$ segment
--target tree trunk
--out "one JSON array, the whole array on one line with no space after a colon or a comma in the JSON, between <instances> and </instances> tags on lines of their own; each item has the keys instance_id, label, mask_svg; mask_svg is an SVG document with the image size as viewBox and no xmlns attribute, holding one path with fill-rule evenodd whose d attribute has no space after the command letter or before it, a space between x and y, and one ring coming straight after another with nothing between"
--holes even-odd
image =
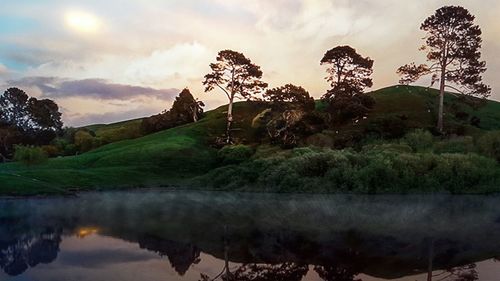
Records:
<instances>
[{"instance_id":1,"label":"tree trunk","mask_svg":"<svg viewBox=\"0 0 500 281\"><path fill-rule=\"evenodd\" d=\"M443 65L441 72L440 87L439 99L439 103L438 118L437 128L440 133L443 133L444 129L443 123L444 105L445 85L446 81L445 80L445 73L446 69Z\"/></svg>"},{"instance_id":2,"label":"tree trunk","mask_svg":"<svg viewBox=\"0 0 500 281\"><path fill-rule=\"evenodd\" d=\"M232 139L231 138L231 128L233 120L232 109L233 111L233 104L234 96L232 96L229 101L227 116L227 122L226 135L227 137L226 142L227 144L231 143Z\"/></svg>"},{"instance_id":3,"label":"tree trunk","mask_svg":"<svg viewBox=\"0 0 500 281\"><path fill-rule=\"evenodd\" d=\"M434 240L433 237L430 241L428 256L428 264L427 277L427 281L432 281L433 273L433 268L434 250Z\"/></svg>"}]
</instances>

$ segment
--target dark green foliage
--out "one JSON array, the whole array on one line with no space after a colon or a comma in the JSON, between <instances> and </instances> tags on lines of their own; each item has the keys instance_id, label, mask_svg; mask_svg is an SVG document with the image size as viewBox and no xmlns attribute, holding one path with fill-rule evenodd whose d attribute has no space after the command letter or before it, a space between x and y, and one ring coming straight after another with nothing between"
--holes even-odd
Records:
<instances>
[{"instance_id":1,"label":"dark green foliage","mask_svg":"<svg viewBox=\"0 0 500 281\"><path fill-rule=\"evenodd\" d=\"M433 147L435 153L465 153L463 154L471 153L479 151L474 144L474 137L466 136L464 137L458 137L444 140L436 142Z\"/></svg>"},{"instance_id":2,"label":"dark green foliage","mask_svg":"<svg viewBox=\"0 0 500 281\"><path fill-rule=\"evenodd\" d=\"M204 106L203 102L196 100L192 95L188 89L184 89L175 100L170 110L163 113L146 118L142 120L141 127L144 133L148 134L164 130L193 122L197 122L203 115L203 111L202 107Z\"/></svg>"},{"instance_id":3,"label":"dark green foliage","mask_svg":"<svg viewBox=\"0 0 500 281\"><path fill-rule=\"evenodd\" d=\"M42 100L31 98L22 90L17 88L8 88L0 97L0 162L12 156L15 144L24 145L47 145L60 133L62 126L61 116L58 105L51 100L46 99Z\"/></svg>"},{"instance_id":4,"label":"dark green foliage","mask_svg":"<svg viewBox=\"0 0 500 281\"><path fill-rule=\"evenodd\" d=\"M237 166L232 165L217 169L200 179L218 189L230 189L235 187L232 183L238 183L238 189L284 192L357 192L369 193L390 192L425 192L446 191L454 193L475 192L479 190L494 190L500 182L500 173L494 160L474 154L449 154L415 153L407 152L409 148L399 145L399 147L389 147L367 148L360 152L355 152L351 150L321 150L301 149L296 152L284 157L279 155L247 161Z\"/></svg>"},{"instance_id":5,"label":"dark green foliage","mask_svg":"<svg viewBox=\"0 0 500 281\"><path fill-rule=\"evenodd\" d=\"M47 154L43 149L39 147L29 146L24 146L16 145L15 148L14 161L20 162L28 166L30 166L44 163L47 159L48 158Z\"/></svg>"},{"instance_id":6,"label":"dark green foliage","mask_svg":"<svg viewBox=\"0 0 500 281\"><path fill-rule=\"evenodd\" d=\"M364 131L368 134L372 134L382 138L392 139L401 137L405 135L408 130L407 119L403 116L387 115L389 116L383 116L372 119L369 122L365 127Z\"/></svg>"},{"instance_id":7,"label":"dark green foliage","mask_svg":"<svg viewBox=\"0 0 500 281\"><path fill-rule=\"evenodd\" d=\"M242 163L250 158L254 153L254 149L250 147L245 145L240 144L238 145L231 145L225 146L219 150L217 155L219 159L223 165L236 164Z\"/></svg>"},{"instance_id":8,"label":"dark green foliage","mask_svg":"<svg viewBox=\"0 0 500 281\"><path fill-rule=\"evenodd\" d=\"M419 129L405 135L403 142L410 146L414 152L418 152L431 151L434 142L434 138L432 134L428 131L420 129Z\"/></svg>"},{"instance_id":9,"label":"dark green foliage","mask_svg":"<svg viewBox=\"0 0 500 281\"><path fill-rule=\"evenodd\" d=\"M484 136L480 137L477 143L478 148L480 152L486 155L495 159L500 162L500 131L493 131L485 134Z\"/></svg>"},{"instance_id":10,"label":"dark green foliage","mask_svg":"<svg viewBox=\"0 0 500 281\"><path fill-rule=\"evenodd\" d=\"M360 93L362 94L357 94L351 97L338 96L327 101L329 105L327 108L327 112L329 112L331 116L332 122L336 124L342 124L350 120L363 117L367 115L375 106L375 100L370 96L366 94Z\"/></svg>"},{"instance_id":11,"label":"dark green foliage","mask_svg":"<svg viewBox=\"0 0 500 281\"><path fill-rule=\"evenodd\" d=\"M263 97L271 102L271 104L275 110L296 109L300 109L307 112L314 110L315 106L314 99L310 95L304 88L290 84L286 84L288 85L267 90L263 95Z\"/></svg>"}]
</instances>

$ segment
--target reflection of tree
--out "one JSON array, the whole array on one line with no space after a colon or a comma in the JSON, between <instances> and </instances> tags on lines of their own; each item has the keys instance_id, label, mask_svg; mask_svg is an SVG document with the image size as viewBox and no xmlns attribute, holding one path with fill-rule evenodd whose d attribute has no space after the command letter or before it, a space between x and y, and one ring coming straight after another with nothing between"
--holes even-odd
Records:
<instances>
[{"instance_id":1,"label":"reflection of tree","mask_svg":"<svg viewBox=\"0 0 500 281\"><path fill-rule=\"evenodd\" d=\"M0 240L0 266L6 274L13 276L19 275L31 267L34 267L41 263L47 264L55 260L59 250L59 245L61 241L61 230L48 229L39 234L27 234L20 236L17 240L5 241Z\"/></svg>"},{"instance_id":2,"label":"reflection of tree","mask_svg":"<svg viewBox=\"0 0 500 281\"><path fill-rule=\"evenodd\" d=\"M315 266L314 269L323 280L328 281L361 281L361 279L355 279L359 272L357 272L353 269L349 267L345 266Z\"/></svg>"},{"instance_id":3,"label":"reflection of tree","mask_svg":"<svg viewBox=\"0 0 500 281\"><path fill-rule=\"evenodd\" d=\"M139 239L139 243L140 247L156 252L163 256L167 256L172 266L179 275L183 276L188 270L192 264L197 264L200 260L200 250L196 246L189 244L180 243L168 240L161 239L153 236L146 236Z\"/></svg>"},{"instance_id":4,"label":"reflection of tree","mask_svg":"<svg viewBox=\"0 0 500 281\"><path fill-rule=\"evenodd\" d=\"M221 275L220 280L225 281L299 281L308 273L308 266L294 263L284 263L282 264L273 265L263 264L245 264L240 266L234 271L227 274ZM200 280L205 281L217 280L218 278L213 279L203 273Z\"/></svg>"},{"instance_id":5,"label":"reflection of tree","mask_svg":"<svg viewBox=\"0 0 500 281\"><path fill-rule=\"evenodd\" d=\"M464 266L448 269L438 273L433 274L430 280L437 281L472 281L479 280L478 271L477 273L476 264L470 264Z\"/></svg>"},{"instance_id":6,"label":"reflection of tree","mask_svg":"<svg viewBox=\"0 0 500 281\"><path fill-rule=\"evenodd\" d=\"M471 264L463 266L450 268L436 273L433 270L433 262L435 258L434 253L435 243L435 239L430 239L429 244L428 260L428 264L427 281L472 281L479 280L478 273L476 269L476 264Z\"/></svg>"}]
</instances>

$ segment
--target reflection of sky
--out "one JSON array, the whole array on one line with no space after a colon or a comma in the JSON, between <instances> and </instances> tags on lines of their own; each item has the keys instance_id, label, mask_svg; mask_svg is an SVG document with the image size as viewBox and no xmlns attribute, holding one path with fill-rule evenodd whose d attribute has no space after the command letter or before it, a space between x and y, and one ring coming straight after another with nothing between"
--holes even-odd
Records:
<instances>
[{"instance_id":1,"label":"reflection of sky","mask_svg":"<svg viewBox=\"0 0 500 281\"><path fill-rule=\"evenodd\" d=\"M0 271L0 280L19 281L107 281L111 280L130 281L142 280L153 281L196 281L200 279L200 272L209 276L216 276L224 266L224 261L203 253L200 256L201 262L193 265L184 276L180 276L171 266L166 257L162 258L155 253L140 248L137 244L124 241L119 239L92 234L83 238L72 236L63 238L58 257L54 262L47 265L41 264L29 269L22 275L15 277L8 277ZM480 280L495 281L500 274L500 267L497 262L491 260L477 263ZM391 280L398 281L422 281L427 280L427 274L420 274ZM309 271L302 281L318 281L322 280L314 270L313 266L309 266ZM364 281L382 281L386 280L362 274L357 277ZM234 270L240 264L230 263L230 268ZM443 271L435 271L436 276Z\"/></svg>"},{"instance_id":2,"label":"reflection of sky","mask_svg":"<svg viewBox=\"0 0 500 281\"><path fill-rule=\"evenodd\" d=\"M11 82L26 77L51 77L78 80L93 78L104 79L111 83L164 89L188 87L211 108L221 104L225 97L221 93L204 94L201 82L217 52L227 48L241 51L262 67L265 80L273 87L289 83L302 85L316 97L321 96L329 86L324 80L325 72L318 62L326 50L337 45L348 44L375 60L374 89L395 84L398 79L394 70L401 65L414 60L420 61L425 57L416 50L422 43L419 24L443 4L442 0L415 1L383 0L350 1L312 0L171 0L167 1L97 0L81 1L77 4L59 0L2 0L0 6L0 88L15 85L25 88L31 95L43 95L39 87ZM70 124L113 121L157 113L168 106L172 99L160 99L139 93L134 97L110 100L82 95L75 97L68 92L68 97L58 95L55 99L65 109L64 120ZM500 83L497 78L500 71L500 59L497 52L500 47L500 31L497 18L500 11L500 2L493 0L470 1L466 0L448 0L446 4L463 5L476 15L484 34L484 58L488 63L489 70L484 77L494 88L493 98L500 99ZM98 24L89 26L85 18L72 18L73 25L68 24L67 16L74 13L88 15ZM124 107L112 106L117 101L123 101Z\"/></svg>"}]
</instances>

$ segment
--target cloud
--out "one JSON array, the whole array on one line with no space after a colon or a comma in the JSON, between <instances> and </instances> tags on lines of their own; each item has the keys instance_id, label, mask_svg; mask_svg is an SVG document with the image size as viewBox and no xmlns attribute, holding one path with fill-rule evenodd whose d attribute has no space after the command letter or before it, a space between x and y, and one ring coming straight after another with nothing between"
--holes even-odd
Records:
<instances>
[{"instance_id":1,"label":"cloud","mask_svg":"<svg viewBox=\"0 0 500 281\"><path fill-rule=\"evenodd\" d=\"M149 116L160 113L159 112L158 108L144 106L139 109L128 110L122 111L117 111L102 113L93 113L83 114L75 113L73 114L69 113L64 115L65 119L65 124L75 127L79 127L91 124L109 124L115 122L135 119Z\"/></svg>"},{"instance_id":2,"label":"cloud","mask_svg":"<svg viewBox=\"0 0 500 281\"><path fill-rule=\"evenodd\" d=\"M127 100L136 99L142 97L155 98L161 100L172 100L179 91L178 89L156 89L148 87L144 87L112 83L102 79L94 79L70 80L53 77L25 77L18 80L8 82L11 86L35 88L39 89L41 93L41 97L48 98L63 98L74 97L89 98L103 100Z\"/></svg>"},{"instance_id":3,"label":"cloud","mask_svg":"<svg viewBox=\"0 0 500 281\"><path fill-rule=\"evenodd\" d=\"M8 68L4 65L0 63L0 76L3 76L9 73L9 72Z\"/></svg>"}]
</instances>

